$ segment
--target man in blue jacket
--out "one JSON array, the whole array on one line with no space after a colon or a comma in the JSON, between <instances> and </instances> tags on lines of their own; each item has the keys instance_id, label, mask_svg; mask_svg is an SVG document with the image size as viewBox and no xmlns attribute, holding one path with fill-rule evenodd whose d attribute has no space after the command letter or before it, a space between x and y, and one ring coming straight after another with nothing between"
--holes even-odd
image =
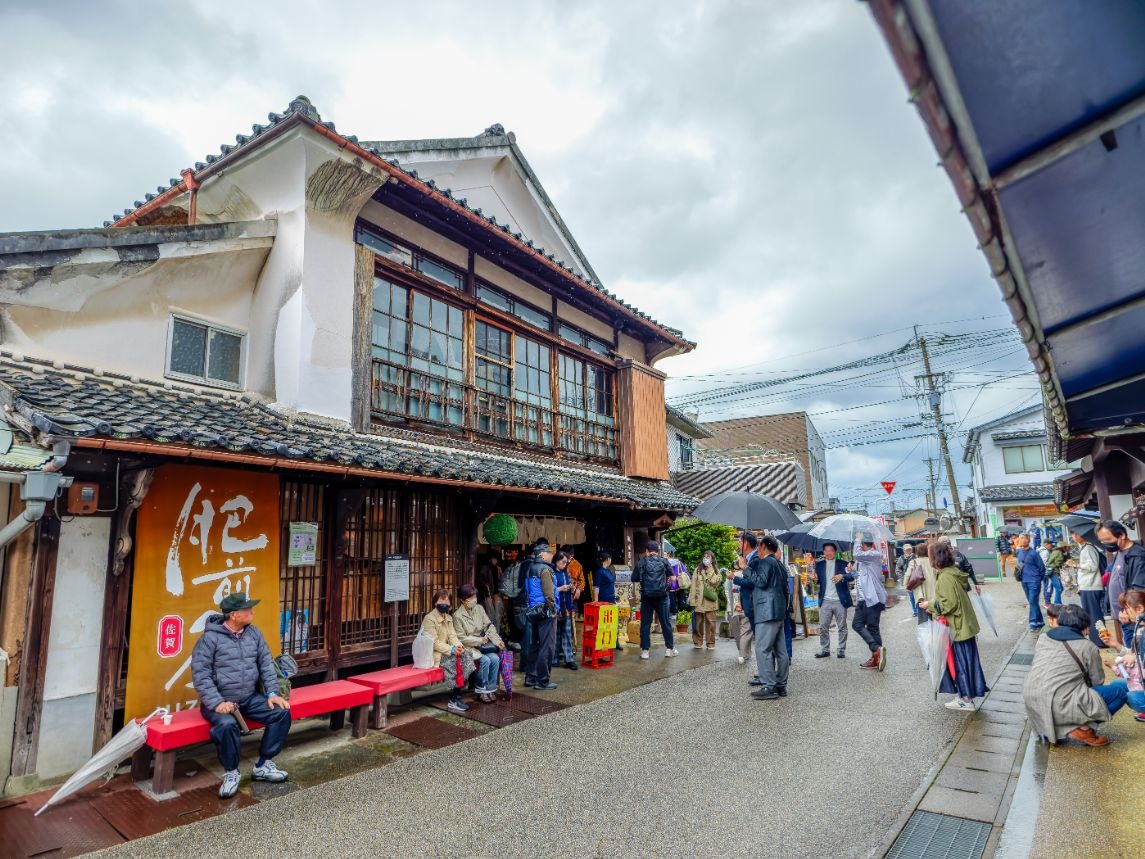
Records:
<instances>
[{"instance_id":1,"label":"man in blue jacket","mask_svg":"<svg viewBox=\"0 0 1145 859\"><path fill-rule=\"evenodd\" d=\"M1046 573L1045 565L1036 549L1031 546L1031 538L1027 535L1022 535L1019 539L1019 546L1016 557L1017 568L1020 572L1021 581L1029 604L1029 624L1031 631L1039 630L1045 625L1040 606L1041 589Z\"/></svg>"},{"instance_id":2,"label":"man in blue jacket","mask_svg":"<svg viewBox=\"0 0 1145 859\"><path fill-rule=\"evenodd\" d=\"M260 601L249 599L244 592L234 592L221 599L220 613L208 617L204 632L192 650L192 680L200 701L201 713L211 726L210 734L225 772L218 796L228 799L237 792L241 777L238 769L241 735L236 712L264 724L258 760L251 775L255 781L281 782L287 780L287 773L277 768L272 759L281 749L291 725L289 703L278 694L278 678L268 646L260 630L253 625L253 607ZM257 691L260 682L264 691Z\"/></svg>"},{"instance_id":3,"label":"man in blue jacket","mask_svg":"<svg viewBox=\"0 0 1145 859\"><path fill-rule=\"evenodd\" d=\"M849 613L854 606L849 587L855 577L853 573L847 572L845 563L836 558L837 548L832 542L823 545L823 557L817 561L814 568L818 582L820 641L820 652L816 654L816 659L830 656L830 627L833 621L838 631L838 658L844 658L850 623Z\"/></svg>"}]
</instances>

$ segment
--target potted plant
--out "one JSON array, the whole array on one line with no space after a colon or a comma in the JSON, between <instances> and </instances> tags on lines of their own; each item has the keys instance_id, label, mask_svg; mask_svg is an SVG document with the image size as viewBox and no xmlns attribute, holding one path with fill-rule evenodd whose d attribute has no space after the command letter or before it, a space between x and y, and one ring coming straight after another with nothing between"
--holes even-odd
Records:
<instances>
[{"instance_id":1,"label":"potted plant","mask_svg":"<svg viewBox=\"0 0 1145 859\"><path fill-rule=\"evenodd\" d=\"M691 611L686 610L682 610L678 612L676 619L676 631L679 633L685 633L690 631L691 621L692 615Z\"/></svg>"}]
</instances>

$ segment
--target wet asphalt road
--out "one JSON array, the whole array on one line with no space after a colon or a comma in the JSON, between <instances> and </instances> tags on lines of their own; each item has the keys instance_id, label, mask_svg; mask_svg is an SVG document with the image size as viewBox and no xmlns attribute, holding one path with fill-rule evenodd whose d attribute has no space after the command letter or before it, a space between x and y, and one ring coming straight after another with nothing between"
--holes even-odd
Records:
<instances>
[{"instance_id":1,"label":"wet asphalt road","mask_svg":"<svg viewBox=\"0 0 1145 859\"><path fill-rule=\"evenodd\" d=\"M818 641L796 641L789 698L759 703L748 696L749 667L735 664L729 643L720 642L720 661L586 704L263 803L255 807L117 847L101 855L128 857L223 855L250 857L307 856L685 856L868 856L874 851L966 717L935 704L914 638L914 624L906 602L885 612L882 628L890 652L886 673L859 670L866 648L852 632L847 660L814 658ZM992 584L1001 637L980 636L980 650L990 680L1024 628L1024 601L1016 584Z\"/></svg>"}]
</instances>

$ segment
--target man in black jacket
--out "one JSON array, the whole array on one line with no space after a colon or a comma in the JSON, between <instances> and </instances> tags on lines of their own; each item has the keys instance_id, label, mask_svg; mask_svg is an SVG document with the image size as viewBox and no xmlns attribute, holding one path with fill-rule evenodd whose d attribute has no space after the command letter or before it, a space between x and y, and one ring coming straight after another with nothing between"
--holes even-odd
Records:
<instances>
[{"instance_id":1,"label":"man in black jacket","mask_svg":"<svg viewBox=\"0 0 1145 859\"><path fill-rule=\"evenodd\" d=\"M837 548L832 542L823 545L823 557L817 561L814 567L818 582L819 606L820 651L815 658L822 658L830 656L830 626L833 621L838 629L838 658L844 658L849 626L849 614L854 605L850 591L850 584L856 576L846 570L846 563L836 558Z\"/></svg>"},{"instance_id":2,"label":"man in black jacket","mask_svg":"<svg viewBox=\"0 0 1145 859\"><path fill-rule=\"evenodd\" d=\"M200 701L201 713L211 725L210 734L225 772L218 796L229 799L239 787L240 729L235 713L251 718L265 725L258 760L251 774L254 780L281 782L286 780L287 773L277 768L272 759L281 749L291 724L288 702L278 694L278 678L268 646L260 630L253 625L253 607L260 601L248 599L244 592L235 592L224 597L220 604L221 614L211 615L206 622L205 631L192 650L192 680ZM264 691L257 691L260 682Z\"/></svg>"},{"instance_id":3,"label":"man in black jacket","mask_svg":"<svg viewBox=\"0 0 1145 859\"><path fill-rule=\"evenodd\" d=\"M645 555L637 561L632 576L632 581L640 584L640 637L641 659L650 659L650 636L653 613L657 616L664 636L666 658L678 656L678 652L674 647L674 623L670 622L668 607L669 601L668 592L669 580L673 574L669 562L660 555L660 547L654 540L646 544Z\"/></svg>"}]
</instances>

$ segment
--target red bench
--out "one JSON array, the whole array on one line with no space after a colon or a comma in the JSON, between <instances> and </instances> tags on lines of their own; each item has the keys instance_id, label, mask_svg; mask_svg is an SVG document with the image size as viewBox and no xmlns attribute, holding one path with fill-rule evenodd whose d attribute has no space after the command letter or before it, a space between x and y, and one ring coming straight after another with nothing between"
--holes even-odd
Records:
<instances>
[{"instance_id":1,"label":"red bench","mask_svg":"<svg viewBox=\"0 0 1145 859\"><path fill-rule=\"evenodd\" d=\"M369 727L373 729L384 729L388 714L387 694L394 692L404 691L419 687L438 683L444 681L444 670L439 667L421 669L411 665L406 665L372 672L347 678L351 682L368 689L373 697L373 705L370 710Z\"/></svg>"},{"instance_id":2,"label":"red bench","mask_svg":"<svg viewBox=\"0 0 1145 859\"><path fill-rule=\"evenodd\" d=\"M157 795L169 792L173 785L175 754L178 749L210 741L210 725L197 708L174 713L169 725L156 718L148 722L146 743L132 758L132 779L137 782L146 780L151 771L151 757L155 758L152 788ZM350 712L353 738L365 737L367 711L374 699L371 691L362 685L344 680L339 680L292 689L290 697L290 712L293 721L309 717L330 714L330 727L336 731L344 726L346 711ZM262 724L248 718L248 727L261 728Z\"/></svg>"}]
</instances>

